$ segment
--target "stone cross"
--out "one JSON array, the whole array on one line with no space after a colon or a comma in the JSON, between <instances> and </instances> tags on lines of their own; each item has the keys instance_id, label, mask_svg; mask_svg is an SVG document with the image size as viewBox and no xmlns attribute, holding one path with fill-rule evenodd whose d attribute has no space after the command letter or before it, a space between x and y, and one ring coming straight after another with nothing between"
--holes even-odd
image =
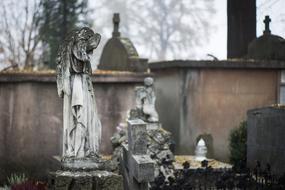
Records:
<instances>
[{"instance_id":1,"label":"stone cross","mask_svg":"<svg viewBox=\"0 0 285 190\"><path fill-rule=\"evenodd\" d=\"M120 37L119 26L120 21L120 17L119 13L114 13L113 18L114 29L112 35L114 37Z\"/></svg>"},{"instance_id":2,"label":"stone cross","mask_svg":"<svg viewBox=\"0 0 285 190\"><path fill-rule=\"evenodd\" d=\"M123 154L121 160L121 169L123 174L124 180L124 184L125 190L148 190L148 183L154 180L154 162L147 153L147 132L146 125L143 121L139 119L133 120L128 120L128 144L123 144Z\"/></svg>"},{"instance_id":3,"label":"stone cross","mask_svg":"<svg viewBox=\"0 0 285 190\"><path fill-rule=\"evenodd\" d=\"M265 16L265 18L263 22L265 23L265 29L263 33L266 34L270 34L271 33L269 25L270 25L271 20L269 16L267 16L269 15Z\"/></svg>"}]
</instances>

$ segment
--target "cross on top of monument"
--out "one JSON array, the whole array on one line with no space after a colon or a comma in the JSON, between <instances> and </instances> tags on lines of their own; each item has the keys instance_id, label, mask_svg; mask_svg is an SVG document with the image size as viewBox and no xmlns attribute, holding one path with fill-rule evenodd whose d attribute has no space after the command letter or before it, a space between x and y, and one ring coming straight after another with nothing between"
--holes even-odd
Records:
<instances>
[{"instance_id":1,"label":"cross on top of monument","mask_svg":"<svg viewBox=\"0 0 285 190\"><path fill-rule=\"evenodd\" d=\"M266 14L264 21L263 21L265 24L265 29L263 33L266 34L271 34L270 28L269 25L271 21L270 17L267 15Z\"/></svg>"},{"instance_id":2,"label":"cross on top of monument","mask_svg":"<svg viewBox=\"0 0 285 190\"><path fill-rule=\"evenodd\" d=\"M113 17L113 21L114 27L112 35L114 37L120 37L119 26L120 21L120 17L119 13L114 13Z\"/></svg>"}]
</instances>

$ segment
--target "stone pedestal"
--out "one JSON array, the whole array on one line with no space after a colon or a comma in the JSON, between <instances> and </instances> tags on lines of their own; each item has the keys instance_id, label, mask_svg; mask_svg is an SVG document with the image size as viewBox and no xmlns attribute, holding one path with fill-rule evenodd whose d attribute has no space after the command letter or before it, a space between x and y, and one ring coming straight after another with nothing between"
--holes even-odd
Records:
<instances>
[{"instance_id":1,"label":"stone pedestal","mask_svg":"<svg viewBox=\"0 0 285 190\"><path fill-rule=\"evenodd\" d=\"M111 171L108 166L110 163L106 160L99 158L97 158L67 159L66 158L62 160L59 156L52 157L59 162L61 166L61 169L55 172L50 172L49 181L49 189L52 190L123 190L123 177L110 171Z\"/></svg>"},{"instance_id":2,"label":"stone pedestal","mask_svg":"<svg viewBox=\"0 0 285 190\"><path fill-rule=\"evenodd\" d=\"M55 172L50 173L49 184L49 189L52 190L123 190L123 180L122 176L119 175L111 172L98 170L96 171L64 171L60 170Z\"/></svg>"},{"instance_id":3,"label":"stone pedestal","mask_svg":"<svg viewBox=\"0 0 285 190\"><path fill-rule=\"evenodd\" d=\"M125 190L148 190L148 183L154 180L154 162L147 153L147 136L146 123L139 119L134 120L128 120L128 144L123 144L123 152L121 160L120 158L121 166L121 172L124 177L124 186Z\"/></svg>"},{"instance_id":4,"label":"stone pedestal","mask_svg":"<svg viewBox=\"0 0 285 190\"><path fill-rule=\"evenodd\" d=\"M108 164L107 160L104 160L100 158L92 158L84 157L86 158L76 159L73 158L61 160L61 164L62 170L67 171L94 171L99 170L103 171L107 169L106 165Z\"/></svg>"}]
</instances>

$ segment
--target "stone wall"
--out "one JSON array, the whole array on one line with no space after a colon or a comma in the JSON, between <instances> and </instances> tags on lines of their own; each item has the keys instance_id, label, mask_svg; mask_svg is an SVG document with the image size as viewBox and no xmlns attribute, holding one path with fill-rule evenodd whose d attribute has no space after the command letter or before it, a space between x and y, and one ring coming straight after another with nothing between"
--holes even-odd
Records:
<instances>
[{"instance_id":1,"label":"stone wall","mask_svg":"<svg viewBox=\"0 0 285 190\"><path fill-rule=\"evenodd\" d=\"M2 73L0 76L0 162L0 183L5 175L14 171L24 171L32 174L36 176L45 176L47 170L56 167L55 163L52 156L57 155L61 155L62 141L62 99L58 98L56 87L55 78L55 74L44 74ZM112 147L110 142L110 138L114 132L117 125L126 119L127 111L134 105L134 87L138 85L143 85L143 78L150 75L144 74L138 74L122 72L112 72L108 74L94 74L93 81L97 106L103 129L103 133L101 145L101 153L109 155L112 151Z\"/></svg>"},{"instance_id":2,"label":"stone wall","mask_svg":"<svg viewBox=\"0 0 285 190\"><path fill-rule=\"evenodd\" d=\"M208 156L224 161L228 159L228 139L230 130L238 126L241 121L246 119L246 110L277 103L279 86L279 74L281 69L285 69L285 62L221 61L177 61L153 63L149 65L155 79L155 85L157 97L156 107L159 113L161 123L166 130L172 132L176 145L176 154L194 154L194 149L198 138L203 137L209 149ZM27 171L36 176L45 176L47 170L56 167L52 155L61 155L62 117L62 100L57 96L55 79L55 75L43 73L38 74L8 73L1 73L0 79L0 182L7 173L14 171ZM125 120L127 112L134 104L134 87L143 84L143 79L150 74L142 74L126 72L96 72L93 79L98 110L103 126L103 136L101 146L101 152L108 155L112 150L110 138L118 124Z\"/></svg>"},{"instance_id":3,"label":"stone wall","mask_svg":"<svg viewBox=\"0 0 285 190\"><path fill-rule=\"evenodd\" d=\"M240 122L246 119L246 110L277 103L278 94L279 69L284 68L284 63L275 62L267 65L263 62L221 61L171 61L167 62L152 63L150 67L155 77L155 86L157 94L157 107L163 127L173 133L176 144L176 154L194 154L195 146L199 138L204 136L209 152L208 157L224 161L228 161L229 152L228 145L229 134L232 129L239 126Z\"/></svg>"},{"instance_id":4,"label":"stone wall","mask_svg":"<svg viewBox=\"0 0 285 190\"><path fill-rule=\"evenodd\" d=\"M285 150L284 146L285 128L285 107L264 107L266 108L255 109L248 111L247 118L247 163L249 167L254 168L256 164L256 160L260 161L263 168L264 168L268 162L271 166L273 173L277 173L282 174L282 172L285 172Z\"/></svg>"}]
</instances>

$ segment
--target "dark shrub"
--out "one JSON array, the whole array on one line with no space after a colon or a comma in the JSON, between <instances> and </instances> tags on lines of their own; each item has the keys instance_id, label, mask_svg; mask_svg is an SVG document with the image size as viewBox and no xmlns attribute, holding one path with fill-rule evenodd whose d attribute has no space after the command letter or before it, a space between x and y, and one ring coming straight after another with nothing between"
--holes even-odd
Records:
<instances>
[{"instance_id":1,"label":"dark shrub","mask_svg":"<svg viewBox=\"0 0 285 190\"><path fill-rule=\"evenodd\" d=\"M247 132L247 125L245 121L241 122L239 127L232 130L230 133L229 141L230 141L229 147L230 151L230 161L235 167L236 168L245 168L246 166L246 150Z\"/></svg>"}]
</instances>

